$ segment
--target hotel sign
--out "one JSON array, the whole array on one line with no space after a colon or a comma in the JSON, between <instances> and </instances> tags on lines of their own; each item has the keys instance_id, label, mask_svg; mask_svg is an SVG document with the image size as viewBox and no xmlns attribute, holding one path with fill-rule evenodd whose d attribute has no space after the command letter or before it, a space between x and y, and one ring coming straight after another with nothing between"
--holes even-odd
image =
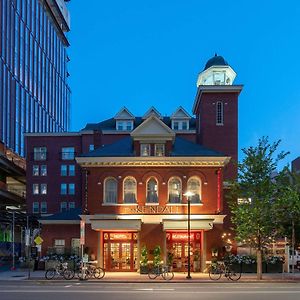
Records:
<instances>
[{"instance_id":1,"label":"hotel sign","mask_svg":"<svg viewBox=\"0 0 300 300\"><path fill-rule=\"evenodd\" d=\"M148 206L143 206L129 207L125 208L125 212L129 214L178 214L182 212L179 207L173 206L165 206L155 205L152 205Z\"/></svg>"}]
</instances>

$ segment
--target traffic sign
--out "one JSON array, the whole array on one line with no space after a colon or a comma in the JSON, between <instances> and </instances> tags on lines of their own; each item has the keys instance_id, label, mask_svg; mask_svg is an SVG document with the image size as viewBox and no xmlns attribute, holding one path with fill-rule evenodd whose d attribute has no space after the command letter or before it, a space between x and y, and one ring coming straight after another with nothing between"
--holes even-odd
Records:
<instances>
[{"instance_id":1,"label":"traffic sign","mask_svg":"<svg viewBox=\"0 0 300 300\"><path fill-rule=\"evenodd\" d=\"M38 245L42 244L43 240L40 236L37 236L34 240L34 242Z\"/></svg>"}]
</instances>

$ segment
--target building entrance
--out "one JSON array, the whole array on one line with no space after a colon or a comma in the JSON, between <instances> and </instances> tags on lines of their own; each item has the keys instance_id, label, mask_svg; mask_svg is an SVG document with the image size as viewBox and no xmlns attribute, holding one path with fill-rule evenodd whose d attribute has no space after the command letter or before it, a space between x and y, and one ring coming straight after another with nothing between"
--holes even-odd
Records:
<instances>
[{"instance_id":1,"label":"building entrance","mask_svg":"<svg viewBox=\"0 0 300 300\"><path fill-rule=\"evenodd\" d=\"M186 271L188 267L188 234L184 232L166 232L167 242L167 248L168 254L171 254L173 258L173 262L172 263L174 271ZM201 240L201 232L192 232L190 237L191 245L190 249L191 253L190 252L191 258L191 270L194 271L200 269Z\"/></svg>"},{"instance_id":2,"label":"building entrance","mask_svg":"<svg viewBox=\"0 0 300 300\"><path fill-rule=\"evenodd\" d=\"M137 271L137 233L125 233L105 232L103 234L104 248L104 268L108 271Z\"/></svg>"}]
</instances>

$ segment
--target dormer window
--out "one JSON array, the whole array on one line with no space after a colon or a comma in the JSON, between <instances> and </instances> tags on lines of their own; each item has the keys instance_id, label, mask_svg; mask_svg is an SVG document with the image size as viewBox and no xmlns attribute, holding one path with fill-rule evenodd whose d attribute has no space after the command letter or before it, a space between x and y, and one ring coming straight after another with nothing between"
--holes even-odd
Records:
<instances>
[{"instance_id":1,"label":"dormer window","mask_svg":"<svg viewBox=\"0 0 300 300\"><path fill-rule=\"evenodd\" d=\"M133 121L129 120L121 120L123 121L117 120L116 123L116 129L119 131L131 131L133 128Z\"/></svg>"},{"instance_id":2,"label":"dormer window","mask_svg":"<svg viewBox=\"0 0 300 300\"><path fill-rule=\"evenodd\" d=\"M187 120L172 120L172 129L175 130L188 130L189 128L189 121Z\"/></svg>"},{"instance_id":3,"label":"dormer window","mask_svg":"<svg viewBox=\"0 0 300 300\"><path fill-rule=\"evenodd\" d=\"M140 149L140 155L143 156L150 156L151 154L150 148L150 144L141 144Z\"/></svg>"},{"instance_id":4,"label":"dormer window","mask_svg":"<svg viewBox=\"0 0 300 300\"><path fill-rule=\"evenodd\" d=\"M165 156L165 145L163 144L155 144L155 156Z\"/></svg>"}]
</instances>

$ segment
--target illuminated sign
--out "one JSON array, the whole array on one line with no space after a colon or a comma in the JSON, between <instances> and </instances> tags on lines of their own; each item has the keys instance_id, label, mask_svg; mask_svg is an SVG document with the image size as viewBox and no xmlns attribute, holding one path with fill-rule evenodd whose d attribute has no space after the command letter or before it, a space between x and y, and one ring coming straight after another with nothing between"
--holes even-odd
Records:
<instances>
[{"instance_id":1,"label":"illuminated sign","mask_svg":"<svg viewBox=\"0 0 300 300\"><path fill-rule=\"evenodd\" d=\"M175 206L162 206L158 205L154 206L155 205L151 206L143 206L129 207L125 208L126 213L131 214L177 214L181 213L180 208Z\"/></svg>"},{"instance_id":2,"label":"illuminated sign","mask_svg":"<svg viewBox=\"0 0 300 300\"><path fill-rule=\"evenodd\" d=\"M188 239L188 234L186 233L172 233L172 239L175 240L183 240L187 241ZM194 239L194 235L192 232L190 235L190 240L193 241Z\"/></svg>"},{"instance_id":3,"label":"illuminated sign","mask_svg":"<svg viewBox=\"0 0 300 300\"><path fill-rule=\"evenodd\" d=\"M131 239L131 234L129 233L110 233L110 240L127 240Z\"/></svg>"}]
</instances>

